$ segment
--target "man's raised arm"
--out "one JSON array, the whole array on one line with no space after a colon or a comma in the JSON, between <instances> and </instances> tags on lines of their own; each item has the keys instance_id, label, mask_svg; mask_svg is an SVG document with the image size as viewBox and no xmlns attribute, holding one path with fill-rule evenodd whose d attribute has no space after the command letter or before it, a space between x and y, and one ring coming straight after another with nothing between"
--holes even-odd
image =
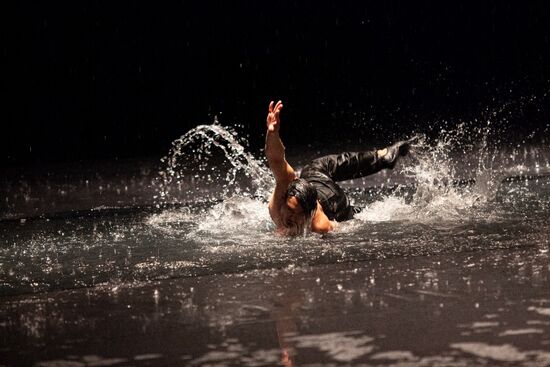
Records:
<instances>
[{"instance_id":1,"label":"man's raised arm","mask_svg":"<svg viewBox=\"0 0 550 367\"><path fill-rule=\"evenodd\" d=\"M279 135L280 121L280 112L283 106L282 102L278 101L274 107L274 101L270 101L267 119L267 128L265 150L269 166L275 177L277 186L286 188L289 183L296 178L296 175L293 168L288 163L285 158L285 149Z\"/></svg>"}]
</instances>

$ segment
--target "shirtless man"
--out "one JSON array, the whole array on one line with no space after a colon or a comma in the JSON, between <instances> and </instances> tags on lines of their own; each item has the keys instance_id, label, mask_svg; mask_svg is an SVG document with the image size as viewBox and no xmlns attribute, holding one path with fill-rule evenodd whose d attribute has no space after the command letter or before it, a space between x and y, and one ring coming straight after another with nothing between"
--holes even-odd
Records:
<instances>
[{"instance_id":1,"label":"shirtless man","mask_svg":"<svg viewBox=\"0 0 550 367\"><path fill-rule=\"evenodd\" d=\"M326 233L333 230L337 227L337 222L351 219L360 209L350 205L347 195L335 182L348 180L373 174L385 168L393 169L398 158L407 154L410 147L410 141L402 141L380 150L357 152L345 152L338 155L329 155L314 160L304 167L299 178L285 158L285 149L279 135L280 121L280 113L283 106L281 100L274 104L273 100L269 105L265 151L269 166L275 177L276 185L269 203L270 216L276 225L278 234L295 235L304 233L310 230L317 233Z\"/></svg>"}]
</instances>

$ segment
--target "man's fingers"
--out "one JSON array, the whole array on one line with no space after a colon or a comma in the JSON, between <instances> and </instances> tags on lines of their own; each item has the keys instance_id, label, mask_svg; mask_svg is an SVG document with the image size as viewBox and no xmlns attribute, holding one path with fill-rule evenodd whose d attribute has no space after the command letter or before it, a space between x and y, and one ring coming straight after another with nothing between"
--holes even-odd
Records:
<instances>
[{"instance_id":1,"label":"man's fingers","mask_svg":"<svg viewBox=\"0 0 550 367\"><path fill-rule=\"evenodd\" d=\"M278 121L279 118L279 114L283 106L282 102L283 101L279 100L276 105L274 109L275 116Z\"/></svg>"},{"instance_id":2,"label":"man's fingers","mask_svg":"<svg viewBox=\"0 0 550 367\"><path fill-rule=\"evenodd\" d=\"M282 106L283 105L279 105L275 111L274 114L277 121L279 120L280 110L281 112Z\"/></svg>"},{"instance_id":3,"label":"man's fingers","mask_svg":"<svg viewBox=\"0 0 550 367\"><path fill-rule=\"evenodd\" d=\"M279 114L283 106L282 101L280 100L274 105L274 101L271 101L269 105L269 112L267 120L269 125L268 127L269 131L274 131L274 126L271 124L276 123L278 123L279 119Z\"/></svg>"}]
</instances>

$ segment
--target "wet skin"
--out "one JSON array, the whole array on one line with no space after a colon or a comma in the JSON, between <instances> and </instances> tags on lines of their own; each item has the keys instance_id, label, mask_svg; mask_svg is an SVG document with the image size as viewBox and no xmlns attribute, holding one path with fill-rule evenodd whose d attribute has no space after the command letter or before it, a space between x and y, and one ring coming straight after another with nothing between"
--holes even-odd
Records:
<instances>
[{"instance_id":1,"label":"wet skin","mask_svg":"<svg viewBox=\"0 0 550 367\"><path fill-rule=\"evenodd\" d=\"M272 219L277 227L276 232L282 234L295 235L301 232L300 228L308 221L301 207L295 197L287 197L286 193L288 185L297 178L295 171L285 159L285 149L279 135L280 121L280 115L283 105L280 100L276 104L272 101L269 105L267 119L266 118L267 126L265 151L269 166L276 180L276 185L269 203L269 212ZM321 205L317 201L317 207L311 219L311 231L319 233L326 233L336 228L336 222L330 221L323 211Z\"/></svg>"}]
</instances>

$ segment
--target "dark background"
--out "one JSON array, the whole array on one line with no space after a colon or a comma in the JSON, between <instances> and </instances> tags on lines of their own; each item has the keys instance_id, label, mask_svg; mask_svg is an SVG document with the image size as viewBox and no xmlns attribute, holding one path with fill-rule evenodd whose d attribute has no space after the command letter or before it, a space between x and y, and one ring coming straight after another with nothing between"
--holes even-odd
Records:
<instances>
[{"instance_id":1,"label":"dark background","mask_svg":"<svg viewBox=\"0 0 550 367\"><path fill-rule=\"evenodd\" d=\"M1 81L3 96L0 161L4 166L35 162L151 156L166 154L171 141L198 124L211 123L216 114L223 125L242 124L240 130L250 135L251 149L262 147L266 108L270 99L284 99L283 139L289 144L322 143L334 138L392 139L414 131L431 132L444 124L483 118L504 105L513 105L503 121L522 133L538 130L547 135L550 75L550 12L545 1L430 2L406 1L353 2L335 1L270 2L260 1L98 2L18 2L17 8L4 13ZM511 141L522 134L509 134Z\"/></svg>"}]
</instances>

